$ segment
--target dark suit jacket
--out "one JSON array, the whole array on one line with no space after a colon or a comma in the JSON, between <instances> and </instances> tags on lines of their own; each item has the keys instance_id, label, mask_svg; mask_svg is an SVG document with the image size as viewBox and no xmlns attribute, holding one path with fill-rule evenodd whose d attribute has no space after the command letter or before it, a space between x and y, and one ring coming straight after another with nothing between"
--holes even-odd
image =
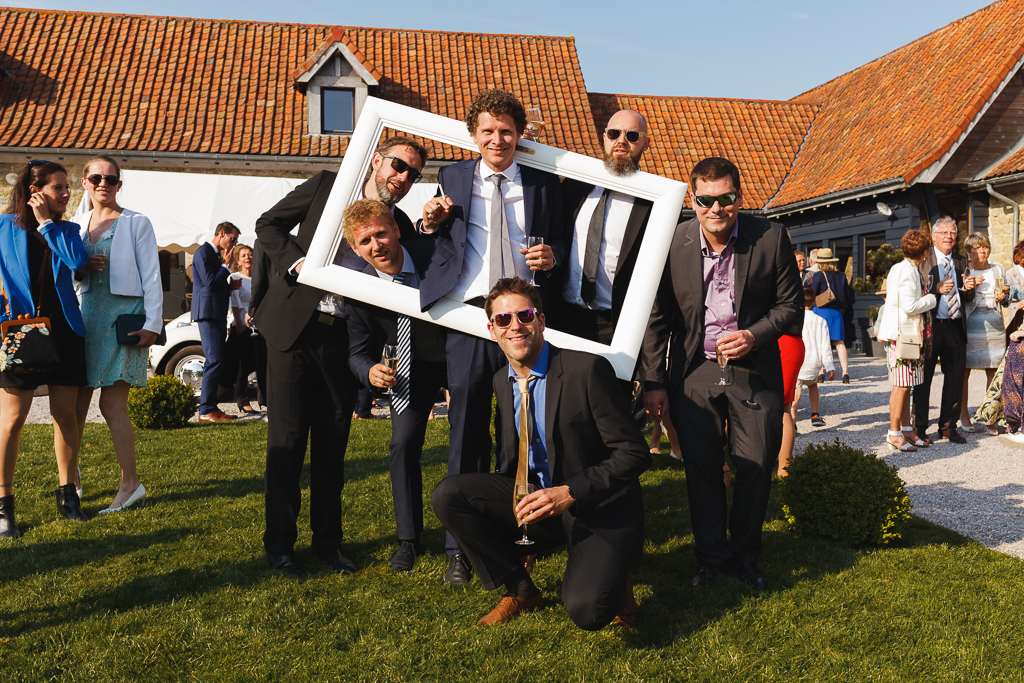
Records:
<instances>
[{"instance_id":1,"label":"dark suit jacket","mask_svg":"<svg viewBox=\"0 0 1024 683\"><path fill-rule=\"evenodd\" d=\"M568 485L577 502L562 518L567 538L577 520L621 552L634 572L638 569L643 547L643 501L638 477L650 466L651 456L641 433L634 423L626 398L609 362L602 357L582 352L561 349L549 344L549 360L545 399L545 435L549 466L554 486ZM506 366L494 375L494 387L503 428L504 450L508 460L498 472L514 479L518 463L518 435L514 423L513 394L517 385L509 380Z\"/></svg>"},{"instance_id":2,"label":"dark suit jacket","mask_svg":"<svg viewBox=\"0 0 1024 683\"><path fill-rule=\"evenodd\" d=\"M963 286L963 274L968 265L967 259L953 251L951 255L953 261L956 280L956 287L960 290L961 312L960 319L966 331L966 317L964 313L968 303L972 301L976 290L964 291ZM924 260L919 268L923 283L927 286L931 277L931 287L928 292L941 296L937 291L938 284L941 280L940 271L936 257L934 247L929 247ZM937 315L937 309L933 309L932 316Z\"/></svg>"},{"instance_id":3,"label":"dark suit jacket","mask_svg":"<svg viewBox=\"0 0 1024 683\"><path fill-rule=\"evenodd\" d=\"M191 307L191 320L226 320L229 304L230 291L227 279L230 275L230 270L225 267L218 251L209 241L196 250L192 260L193 292Z\"/></svg>"},{"instance_id":4,"label":"dark suit jacket","mask_svg":"<svg viewBox=\"0 0 1024 683\"><path fill-rule=\"evenodd\" d=\"M645 232L652 205L651 201L640 198L636 198L627 223L616 265L615 275L612 285L612 314L613 326L617 322ZM576 220L583 203L595 186L569 178L562 183L562 221L566 244L570 245L574 237ZM566 282L570 276L571 268L569 263L562 263L552 279L551 311L556 313L559 306L568 305L562 298L561 294ZM585 250L585 243L579 249Z\"/></svg>"},{"instance_id":5,"label":"dark suit jacket","mask_svg":"<svg viewBox=\"0 0 1024 683\"><path fill-rule=\"evenodd\" d=\"M784 229L763 219L741 214L738 218L739 227L734 256L735 276L735 301L738 329L752 332L757 347L748 356L754 367L772 390L781 396L784 392L778 338L804 318L803 293L790 241ZM692 361L703 353L704 322L703 275L699 221L695 218L678 225L671 245L667 265L644 340L643 363L647 390L668 389L670 396L679 388ZM669 373L667 378L664 364L670 331L673 339Z\"/></svg>"},{"instance_id":6,"label":"dark suit jacket","mask_svg":"<svg viewBox=\"0 0 1024 683\"><path fill-rule=\"evenodd\" d=\"M478 159L460 162L441 168L438 174L439 183L453 202L452 213L447 222L434 233L435 248L432 260L420 289L421 310L425 311L455 287L463 269L472 194L472 185ZM551 247L557 266L563 263L565 254L562 226L560 222L561 206L561 187L557 176L519 164L523 184L527 235L541 237ZM547 293L545 271L537 271L537 281L543 298Z\"/></svg>"},{"instance_id":7,"label":"dark suit jacket","mask_svg":"<svg viewBox=\"0 0 1024 683\"><path fill-rule=\"evenodd\" d=\"M368 381L369 370L380 361L384 343L397 344L397 312L350 299L347 304L350 345L349 367L358 380L367 388L376 389ZM418 274L422 278L432 252L431 241L420 239L404 245L409 253ZM412 323L413 355L414 363L418 360L416 356L417 342L422 338L419 334L425 325L437 334L435 342L443 363L444 345L444 332L434 324L413 319ZM372 276L378 276L375 269L368 262L363 272Z\"/></svg>"}]
</instances>

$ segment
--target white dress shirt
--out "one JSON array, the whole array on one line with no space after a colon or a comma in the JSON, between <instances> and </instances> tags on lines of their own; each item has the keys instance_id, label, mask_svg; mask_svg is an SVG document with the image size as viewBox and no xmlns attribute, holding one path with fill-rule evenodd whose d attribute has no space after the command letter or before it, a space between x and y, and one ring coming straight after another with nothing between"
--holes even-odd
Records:
<instances>
[{"instance_id":1,"label":"white dress shirt","mask_svg":"<svg viewBox=\"0 0 1024 683\"><path fill-rule=\"evenodd\" d=\"M954 282L953 291L959 302L960 306L960 317L963 317L963 301L960 295L955 276L955 270L956 266L952 256L952 251L948 256L939 251L937 247L933 247L938 267L939 281L954 277ZM942 294L938 292L938 281L932 285L938 299L938 305L936 309L936 317L939 319L950 319L947 298L948 294Z\"/></svg>"},{"instance_id":2,"label":"white dress shirt","mask_svg":"<svg viewBox=\"0 0 1024 683\"><path fill-rule=\"evenodd\" d=\"M589 307L596 310L610 310L612 305L612 286L627 223L631 214L635 198L629 195L613 191L608 196L605 207L604 228L598 258L595 296ZM605 188L595 186L582 205L577 216L569 259L570 273L562 292L563 300L584 308L588 308L581 296L581 286L587 241L591 220Z\"/></svg>"},{"instance_id":3,"label":"white dress shirt","mask_svg":"<svg viewBox=\"0 0 1024 683\"><path fill-rule=\"evenodd\" d=\"M494 283L489 281L490 252L489 254L491 199L494 187L489 178L498 173L481 161L477 163L472 185L472 195L462 273L450 296L454 300L465 301L479 297L486 297ZM524 193L520 171L517 162L513 163L501 173L506 179L502 184L503 200L516 275L528 280L531 272L524 255L519 253L526 241Z\"/></svg>"}]
</instances>

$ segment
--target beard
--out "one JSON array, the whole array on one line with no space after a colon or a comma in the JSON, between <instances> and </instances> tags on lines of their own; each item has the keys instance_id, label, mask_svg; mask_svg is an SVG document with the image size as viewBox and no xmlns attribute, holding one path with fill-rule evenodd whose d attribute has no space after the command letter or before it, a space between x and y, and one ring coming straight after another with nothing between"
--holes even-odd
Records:
<instances>
[{"instance_id":1,"label":"beard","mask_svg":"<svg viewBox=\"0 0 1024 683\"><path fill-rule=\"evenodd\" d=\"M604 158L604 165L606 170L614 176L623 177L631 176L639 170L639 158L635 159L630 155L618 156L611 154L606 154Z\"/></svg>"},{"instance_id":2,"label":"beard","mask_svg":"<svg viewBox=\"0 0 1024 683\"><path fill-rule=\"evenodd\" d=\"M378 174L374 174L374 182L375 188L380 199L388 208L393 208L401 198L391 191L387 184L387 181Z\"/></svg>"}]
</instances>

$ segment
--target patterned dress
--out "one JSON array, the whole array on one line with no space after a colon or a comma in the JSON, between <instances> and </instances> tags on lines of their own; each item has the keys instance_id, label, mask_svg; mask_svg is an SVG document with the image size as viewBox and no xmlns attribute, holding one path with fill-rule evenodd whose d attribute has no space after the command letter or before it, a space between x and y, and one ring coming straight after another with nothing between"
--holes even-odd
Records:
<instances>
[{"instance_id":1,"label":"patterned dress","mask_svg":"<svg viewBox=\"0 0 1024 683\"><path fill-rule=\"evenodd\" d=\"M1024 342L1011 342L1007 350L1002 385L1002 407L1008 431L1015 433L1020 431L1022 416L1024 412Z\"/></svg>"},{"instance_id":2,"label":"patterned dress","mask_svg":"<svg viewBox=\"0 0 1024 683\"><path fill-rule=\"evenodd\" d=\"M973 421L990 426L998 425L1006 428L1007 424L1003 414L1002 397L1002 387L1006 356L1005 354L990 383L984 400L973 416Z\"/></svg>"},{"instance_id":3,"label":"patterned dress","mask_svg":"<svg viewBox=\"0 0 1024 683\"><path fill-rule=\"evenodd\" d=\"M144 298L140 297L115 295L110 292L109 268L109 255L114 234L118 226L119 218L94 246L88 238L84 240L85 249L90 256L103 255L108 257L107 265L103 271L89 273L89 288L82 294L81 307L86 329L85 345L88 386L95 388L112 385L119 380L136 387L147 386L147 361L148 349L118 344L114 324L120 314L145 314Z\"/></svg>"}]
</instances>

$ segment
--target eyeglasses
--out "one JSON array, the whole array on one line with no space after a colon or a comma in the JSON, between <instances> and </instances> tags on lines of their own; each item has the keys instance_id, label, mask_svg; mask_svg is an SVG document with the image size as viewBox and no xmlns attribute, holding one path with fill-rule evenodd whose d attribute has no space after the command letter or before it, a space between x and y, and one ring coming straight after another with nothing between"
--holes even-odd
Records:
<instances>
[{"instance_id":1,"label":"eyeglasses","mask_svg":"<svg viewBox=\"0 0 1024 683\"><path fill-rule=\"evenodd\" d=\"M238 242L238 236L230 236L229 240L231 244L237 244Z\"/></svg>"},{"instance_id":2,"label":"eyeglasses","mask_svg":"<svg viewBox=\"0 0 1024 683\"><path fill-rule=\"evenodd\" d=\"M955 236L959 233L951 231L950 231L938 231L933 234L936 234L942 236Z\"/></svg>"},{"instance_id":3,"label":"eyeglasses","mask_svg":"<svg viewBox=\"0 0 1024 683\"><path fill-rule=\"evenodd\" d=\"M491 319L492 324L496 327L502 329L509 327L512 322L513 315L518 319L519 323L525 325L533 323L536 317L536 311L533 307L512 313L497 313Z\"/></svg>"},{"instance_id":4,"label":"eyeglasses","mask_svg":"<svg viewBox=\"0 0 1024 683\"><path fill-rule=\"evenodd\" d=\"M418 183L422 178L422 174L418 171L411 167L408 163L401 159L391 155L383 154L379 154L384 158L391 159L391 166L394 171L399 174L408 172L408 178L414 183Z\"/></svg>"},{"instance_id":5,"label":"eyeglasses","mask_svg":"<svg viewBox=\"0 0 1024 683\"><path fill-rule=\"evenodd\" d=\"M631 143L635 143L638 142L641 136L646 136L646 134L636 130L622 131L618 129L609 128L605 130L605 135L611 140L615 140L619 138L620 134L624 134L627 141Z\"/></svg>"},{"instance_id":6,"label":"eyeglasses","mask_svg":"<svg viewBox=\"0 0 1024 683\"><path fill-rule=\"evenodd\" d=\"M717 202L723 208L733 205L736 202L738 195L737 191L716 196L702 195L694 195L695 204L703 208L711 208Z\"/></svg>"},{"instance_id":7,"label":"eyeglasses","mask_svg":"<svg viewBox=\"0 0 1024 683\"><path fill-rule=\"evenodd\" d=\"M101 180L105 180L108 187L112 187L120 182L119 178L115 175L106 175L94 174L86 177L86 179L94 186L99 187Z\"/></svg>"}]
</instances>

